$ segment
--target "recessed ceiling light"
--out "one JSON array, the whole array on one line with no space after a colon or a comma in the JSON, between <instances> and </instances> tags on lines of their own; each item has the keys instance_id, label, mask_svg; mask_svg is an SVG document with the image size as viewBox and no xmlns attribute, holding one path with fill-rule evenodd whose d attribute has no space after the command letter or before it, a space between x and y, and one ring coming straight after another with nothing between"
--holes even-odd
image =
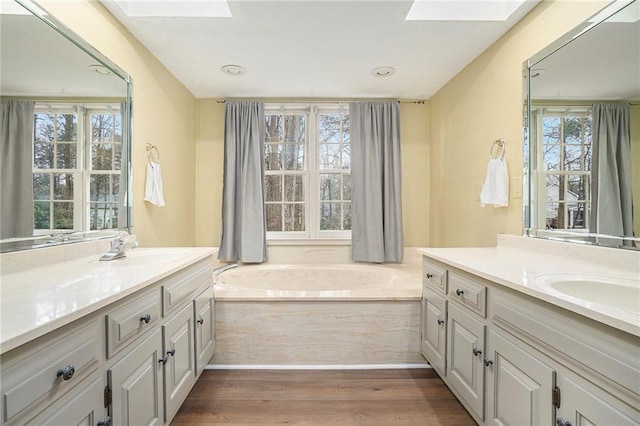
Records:
<instances>
[{"instance_id":1,"label":"recessed ceiling light","mask_svg":"<svg viewBox=\"0 0 640 426\"><path fill-rule=\"evenodd\" d=\"M243 67L238 65L229 64L221 67L221 71L227 74L236 76L245 74L247 70Z\"/></svg>"},{"instance_id":2,"label":"recessed ceiling light","mask_svg":"<svg viewBox=\"0 0 640 426\"><path fill-rule=\"evenodd\" d=\"M103 75L107 75L111 74L111 72L108 68L103 65L98 64L94 64L88 66L89 69L99 74Z\"/></svg>"},{"instance_id":3,"label":"recessed ceiling light","mask_svg":"<svg viewBox=\"0 0 640 426\"><path fill-rule=\"evenodd\" d=\"M526 2L532 0L486 0L462 1L421 0L414 0L405 20L455 21L505 21Z\"/></svg>"},{"instance_id":4,"label":"recessed ceiling light","mask_svg":"<svg viewBox=\"0 0 640 426\"><path fill-rule=\"evenodd\" d=\"M218 17L231 17L232 15L226 0L109 0L116 3L128 17L134 17Z\"/></svg>"},{"instance_id":5,"label":"recessed ceiling light","mask_svg":"<svg viewBox=\"0 0 640 426\"><path fill-rule=\"evenodd\" d=\"M371 72L372 75L376 77L387 77L393 75L395 72L395 68L388 66L381 66L383 67L378 67L373 69Z\"/></svg>"}]
</instances>

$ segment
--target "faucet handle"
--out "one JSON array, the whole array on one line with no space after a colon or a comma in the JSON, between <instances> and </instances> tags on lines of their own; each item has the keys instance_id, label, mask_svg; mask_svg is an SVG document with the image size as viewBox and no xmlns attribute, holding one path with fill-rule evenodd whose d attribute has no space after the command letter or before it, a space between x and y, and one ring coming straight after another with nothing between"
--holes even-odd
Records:
<instances>
[{"instance_id":1,"label":"faucet handle","mask_svg":"<svg viewBox=\"0 0 640 426\"><path fill-rule=\"evenodd\" d=\"M121 248L129 238L129 234L125 231L119 231L111 242L111 247L112 249Z\"/></svg>"}]
</instances>

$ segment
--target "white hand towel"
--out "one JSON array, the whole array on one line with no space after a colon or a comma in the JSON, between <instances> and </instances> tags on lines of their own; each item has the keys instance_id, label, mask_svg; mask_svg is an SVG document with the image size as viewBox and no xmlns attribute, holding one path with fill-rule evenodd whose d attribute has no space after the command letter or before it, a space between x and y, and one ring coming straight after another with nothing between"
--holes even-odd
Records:
<instances>
[{"instance_id":1,"label":"white hand towel","mask_svg":"<svg viewBox=\"0 0 640 426\"><path fill-rule=\"evenodd\" d=\"M487 169L485 181L480 196L481 206L483 207L487 204L492 204L496 207L504 207L508 206L509 190L509 180L506 160L501 157L500 158L490 159Z\"/></svg>"},{"instance_id":2,"label":"white hand towel","mask_svg":"<svg viewBox=\"0 0 640 426\"><path fill-rule=\"evenodd\" d=\"M163 192L163 183L160 163L149 162L147 168L145 191L145 195L144 200L159 207L165 206L165 202Z\"/></svg>"}]
</instances>

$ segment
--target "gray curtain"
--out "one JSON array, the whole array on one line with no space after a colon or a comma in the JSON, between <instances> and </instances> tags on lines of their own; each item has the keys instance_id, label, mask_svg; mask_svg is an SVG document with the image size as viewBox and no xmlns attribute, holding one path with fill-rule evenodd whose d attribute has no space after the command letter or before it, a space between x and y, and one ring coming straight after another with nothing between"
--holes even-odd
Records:
<instances>
[{"instance_id":1,"label":"gray curtain","mask_svg":"<svg viewBox=\"0 0 640 426\"><path fill-rule=\"evenodd\" d=\"M247 101L226 101L225 108L224 169L223 182L222 233L218 259L225 261L240 261L246 263L259 263L267 260L266 236L266 220L264 204L264 147L265 117L264 103Z\"/></svg>"},{"instance_id":2,"label":"gray curtain","mask_svg":"<svg viewBox=\"0 0 640 426\"><path fill-rule=\"evenodd\" d=\"M592 138L591 207L590 232L602 234L633 237L633 220L631 160L630 141L630 125L629 104L594 104L592 110ZM623 245L631 245L631 241L625 241Z\"/></svg>"},{"instance_id":3,"label":"gray curtain","mask_svg":"<svg viewBox=\"0 0 640 426\"><path fill-rule=\"evenodd\" d=\"M1 172L0 187L0 238L28 237L33 236L34 226L33 195L33 172L32 167L34 124L34 101L8 100L2 99L0 109L0 168Z\"/></svg>"},{"instance_id":4,"label":"gray curtain","mask_svg":"<svg viewBox=\"0 0 640 426\"><path fill-rule=\"evenodd\" d=\"M403 262L403 236L401 194L401 162L399 105L397 101L367 101L350 103L351 156L352 204L352 257L354 261L377 262Z\"/></svg>"}]
</instances>

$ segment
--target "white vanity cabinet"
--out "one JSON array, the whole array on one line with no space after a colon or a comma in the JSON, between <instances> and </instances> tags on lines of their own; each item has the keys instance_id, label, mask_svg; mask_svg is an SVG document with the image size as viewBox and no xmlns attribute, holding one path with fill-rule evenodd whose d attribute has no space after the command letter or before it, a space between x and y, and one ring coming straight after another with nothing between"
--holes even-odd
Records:
<instances>
[{"instance_id":1,"label":"white vanity cabinet","mask_svg":"<svg viewBox=\"0 0 640 426\"><path fill-rule=\"evenodd\" d=\"M144 282L126 295L88 311L56 329L4 352L1 356L0 409L0 424L9 426L26 424L111 426L168 425L214 352L214 333L213 262L212 249L181 249L183 253L195 253L180 266L159 264L147 273L136 266L131 275L144 275ZM123 280L127 280L126 259L119 265L98 265L114 275L122 271Z\"/></svg>"},{"instance_id":2,"label":"white vanity cabinet","mask_svg":"<svg viewBox=\"0 0 640 426\"><path fill-rule=\"evenodd\" d=\"M573 426L584 425L609 426L640 425L640 337L601 323L534 297L425 256L422 320L422 353L479 424L508 426L543 425ZM439 350L440 339L433 322L442 317L443 311L447 319L445 351ZM445 270L440 273L446 283L428 281L426 274ZM446 359L445 370L441 368L443 355Z\"/></svg>"},{"instance_id":3,"label":"white vanity cabinet","mask_svg":"<svg viewBox=\"0 0 640 426\"><path fill-rule=\"evenodd\" d=\"M445 298L437 294L425 285L423 289L422 308L422 339L421 348L423 356L429 360L431 365L439 374L444 375L446 370L446 346L447 324L447 302Z\"/></svg>"}]
</instances>

